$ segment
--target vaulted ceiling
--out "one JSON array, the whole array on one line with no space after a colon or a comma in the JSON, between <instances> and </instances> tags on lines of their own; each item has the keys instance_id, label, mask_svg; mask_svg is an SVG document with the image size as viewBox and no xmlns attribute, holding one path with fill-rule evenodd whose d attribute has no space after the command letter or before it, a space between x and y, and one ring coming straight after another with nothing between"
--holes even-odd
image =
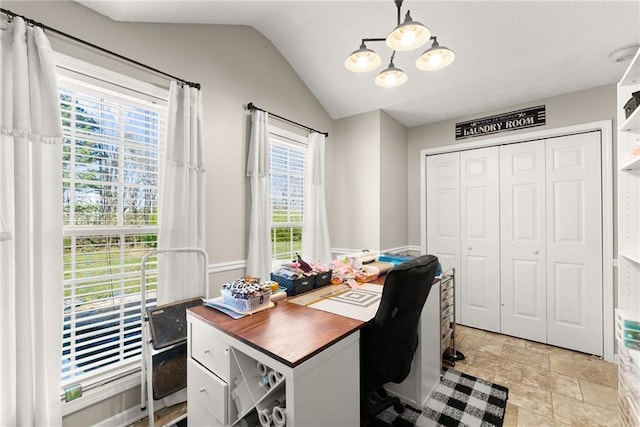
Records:
<instances>
[{"instance_id":1,"label":"vaulted ceiling","mask_svg":"<svg viewBox=\"0 0 640 427\"><path fill-rule=\"evenodd\" d=\"M551 96L614 83L622 76L628 62L616 62L610 57L617 49L640 44L640 1L405 1L401 14L410 9L413 19L428 26L441 44L455 51L457 60L449 67L435 72L418 71L413 63L421 51L397 52L394 63L408 74L409 80L404 86L392 89L377 87L373 82L376 73L389 63L391 52L383 42L367 45L381 55L383 63L379 70L366 74L351 73L344 68L344 59L360 46L361 38L384 38L396 25L396 6L392 0L364 1L300 1L128 0L81 0L82 4L117 21L140 22L250 25L259 31L275 45L331 116L336 119L380 108L408 127L464 116Z\"/></svg>"}]
</instances>

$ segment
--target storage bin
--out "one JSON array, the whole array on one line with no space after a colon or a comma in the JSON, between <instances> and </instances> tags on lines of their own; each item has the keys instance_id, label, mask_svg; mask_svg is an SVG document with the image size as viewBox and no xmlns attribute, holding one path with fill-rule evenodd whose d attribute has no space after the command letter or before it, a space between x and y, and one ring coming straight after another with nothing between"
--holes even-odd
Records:
<instances>
[{"instance_id":1,"label":"storage bin","mask_svg":"<svg viewBox=\"0 0 640 427\"><path fill-rule=\"evenodd\" d=\"M640 321L638 321L627 319L623 319L623 328L627 330L638 331L640 331Z\"/></svg>"},{"instance_id":2,"label":"storage bin","mask_svg":"<svg viewBox=\"0 0 640 427\"><path fill-rule=\"evenodd\" d=\"M271 280L278 282L280 286L286 290L288 296L296 295L312 290L314 286L315 276L303 276L302 278L294 279L290 279L271 273Z\"/></svg>"},{"instance_id":3,"label":"storage bin","mask_svg":"<svg viewBox=\"0 0 640 427\"><path fill-rule=\"evenodd\" d=\"M231 292L222 288L221 293L225 304L231 307L235 310L243 312L253 311L265 305L269 304L270 301L271 291L265 292L249 298L247 299L234 297Z\"/></svg>"},{"instance_id":4,"label":"storage bin","mask_svg":"<svg viewBox=\"0 0 640 427\"><path fill-rule=\"evenodd\" d=\"M640 104L640 91L632 93L632 96L627 102L624 106L625 114L625 118L628 118L635 110Z\"/></svg>"},{"instance_id":5,"label":"storage bin","mask_svg":"<svg viewBox=\"0 0 640 427\"><path fill-rule=\"evenodd\" d=\"M314 280L314 288L319 288L330 284L331 283L332 275L332 270L330 270L326 272L321 272L316 274Z\"/></svg>"}]
</instances>

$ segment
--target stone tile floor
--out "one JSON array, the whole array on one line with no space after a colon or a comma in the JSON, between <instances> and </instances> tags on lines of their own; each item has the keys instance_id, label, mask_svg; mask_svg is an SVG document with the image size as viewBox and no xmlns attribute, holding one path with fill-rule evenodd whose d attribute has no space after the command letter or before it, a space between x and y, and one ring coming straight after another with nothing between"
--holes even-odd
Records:
<instances>
[{"instance_id":1,"label":"stone tile floor","mask_svg":"<svg viewBox=\"0 0 640 427\"><path fill-rule=\"evenodd\" d=\"M508 387L509 395L504 427L579 426L583 427L598 426L619 426L617 408L617 365L605 361L598 357L551 346L459 325L456 329L457 349L466 355L466 360L456 362L454 369Z\"/></svg>"}]
</instances>

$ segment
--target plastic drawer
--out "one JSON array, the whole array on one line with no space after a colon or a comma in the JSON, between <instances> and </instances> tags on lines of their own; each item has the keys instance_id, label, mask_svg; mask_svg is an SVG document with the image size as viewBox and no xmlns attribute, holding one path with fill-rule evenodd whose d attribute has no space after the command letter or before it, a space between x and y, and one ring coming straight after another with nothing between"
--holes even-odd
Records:
<instances>
[{"instance_id":1,"label":"plastic drawer","mask_svg":"<svg viewBox=\"0 0 640 427\"><path fill-rule=\"evenodd\" d=\"M191 412L192 407L195 407L195 411L202 410L209 414L210 418L214 418L220 425L225 425L227 421L227 403L228 387L227 383L223 381L200 365L192 360L189 360L188 369L188 411ZM206 418L206 414L201 413L197 416ZM191 413L189 414L189 424L192 424Z\"/></svg>"},{"instance_id":2,"label":"plastic drawer","mask_svg":"<svg viewBox=\"0 0 640 427\"><path fill-rule=\"evenodd\" d=\"M229 351L228 346L220 337L216 335L213 329L198 322L191 322L191 357L196 360L206 368L224 381L229 383Z\"/></svg>"}]
</instances>

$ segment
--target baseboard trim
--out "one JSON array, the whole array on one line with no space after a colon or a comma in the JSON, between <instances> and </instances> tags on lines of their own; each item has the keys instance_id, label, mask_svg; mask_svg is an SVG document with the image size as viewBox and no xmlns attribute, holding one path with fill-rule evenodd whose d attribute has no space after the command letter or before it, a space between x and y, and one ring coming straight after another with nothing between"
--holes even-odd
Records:
<instances>
[{"instance_id":1,"label":"baseboard trim","mask_svg":"<svg viewBox=\"0 0 640 427\"><path fill-rule=\"evenodd\" d=\"M126 410L100 422L94 425L94 427L126 427L140 420L148 415L148 409L141 410L140 406L138 405Z\"/></svg>"}]
</instances>

